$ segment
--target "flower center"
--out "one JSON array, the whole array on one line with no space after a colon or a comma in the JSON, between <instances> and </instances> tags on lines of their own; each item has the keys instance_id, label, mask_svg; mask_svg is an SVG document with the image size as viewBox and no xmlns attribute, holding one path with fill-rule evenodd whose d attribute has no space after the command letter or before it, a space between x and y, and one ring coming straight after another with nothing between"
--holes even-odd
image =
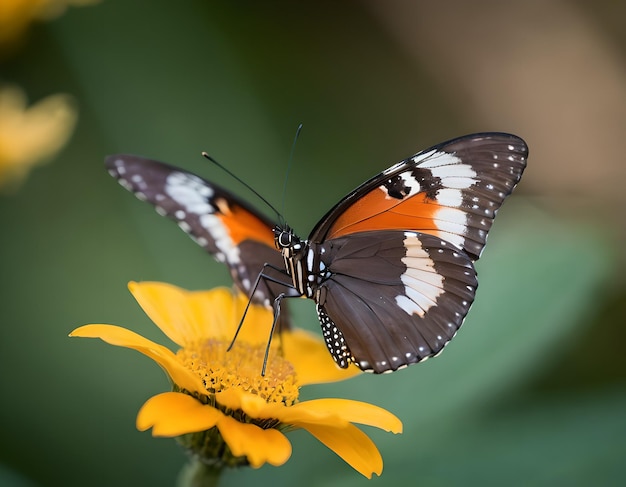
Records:
<instances>
[{"instance_id":1,"label":"flower center","mask_svg":"<svg viewBox=\"0 0 626 487\"><path fill-rule=\"evenodd\" d=\"M279 354L274 347L270 351L264 376L261 375L265 350L265 345L253 345L240 341L236 341L232 349L228 351L229 341L211 338L199 342L188 344L176 353L184 365L202 378L208 394L212 394L234 387L249 393L258 395L267 402L282 403L287 406L291 406L297 401L299 393L299 387L293 366Z\"/></svg>"}]
</instances>

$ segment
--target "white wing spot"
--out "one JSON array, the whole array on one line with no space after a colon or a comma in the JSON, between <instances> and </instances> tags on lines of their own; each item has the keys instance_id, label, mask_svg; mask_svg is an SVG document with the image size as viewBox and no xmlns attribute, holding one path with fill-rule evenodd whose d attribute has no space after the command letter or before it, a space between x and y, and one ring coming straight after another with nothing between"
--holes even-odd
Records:
<instances>
[{"instance_id":1,"label":"white wing spot","mask_svg":"<svg viewBox=\"0 0 626 487\"><path fill-rule=\"evenodd\" d=\"M213 213L214 209L206 200L213 195L213 190L209 187L199 178L195 176L179 172L174 172L167 176L165 187L165 192L168 195L188 212L200 215L209 213Z\"/></svg>"},{"instance_id":2,"label":"white wing spot","mask_svg":"<svg viewBox=\"0 0 626 487\"><path fill-rule=\"evenodd\" d=\"M231 239L227 229L223 224L220 218L213 214L202 214L199 220L202 227L208 231L215 241L216 247L224 254L226 261L232 265L240 263L240 253L239 249L236 245L232 245L232 239Z\"/></svg>"},{"instance_id":3,"label":"white wing spot","mask_svg":"<svg viewBox=\"0 0 626 487\"><path fill-rule=\"evenodd\" d=\"M183 208L178 210L173 215L180 220L179 226L188 233L191 229L188 223L184 221L188 214L198 215L200 224L212 237L218 250L215 257L230 264L238 264L240 260L239 248L233 244L227 229L223 224L219 217L214 214L215 208L208 202L214 194L213 189L197 176L180 172L173 172L166 178L165 193ZM203 238L204 245L208 243L207 239Z\"/></svg>"},{"instance_id":4,"label":"white wing spot","mask_svg":"<svg viewBox=\"0 0 626 487\"><path fill-rule=\"evenodd\" d=\"M463 202L463 195L461 191L457 189L451 188L440 189L437 193L437 202L443 205L453 207L458 207L462 206Z\"/></svg>"},{"instance_id":5,"label":"white wing spot","mask_svg":"<svg viewBox=\"0 0 626 487\"><path fill-rule=\"evenodd\" d=\"M432 150L414 157L411 159L416 163L425 168L436 168L442 166L458 165L461 161L461 159L449 153Z\"/></svg>"},{"instance_id":6,"label":"white wing spot","mask_svg":"<svg viewBox=\"0 0 626 487\"><path fill-rule=\"evenodd\" d=\"M456 208L443 207L437 210L433 215L433 219L438 230L439 230L447 235L437 235L444 238L445 238L461 249L465 240L463 236L467 230L467 213Z\"/></svg>"},{"instance_id":7,"label":"white wing spot","mask_svg":"<svg viewBox=\"0 0 626 487\"><path fill-rule=\"evenodd\" d=\"M118 179L119 184L127 190L131 192L133 192L133 188L131 183L125 179L123 178L119 178L121 179Z\"/></svg>"},{"instance_id":8,"label":"white wing spot","mask_svg":"<svg viewBox=\"0 0 626 487\"><path fill-rule=\"evenodd\" d=\"M457 189L465 189L469 188L477 182L476 178L477 174L470 165L455 163L457 164L437 167L431 169L433 176L443 179L446 187Z\"/></svg>"},{"instance_id":9,"label":"white wing spot","mask_svg":"<svg viewBox=\"0 0 626 487\"><path fill-rule=\"evenodd\" d=\"M411 232L405 232L404 245L406 249L406 256L401 259L407 268L401 276L401 280L404 285L404 293L395 297L396 304L409 315L416 314L421 317L433 306L436 305L437 300L443 293L443 275L428 270L434 268L434 263L428 254L423 248L421 243L416 234Z\"/></svg>"}]
</instances>

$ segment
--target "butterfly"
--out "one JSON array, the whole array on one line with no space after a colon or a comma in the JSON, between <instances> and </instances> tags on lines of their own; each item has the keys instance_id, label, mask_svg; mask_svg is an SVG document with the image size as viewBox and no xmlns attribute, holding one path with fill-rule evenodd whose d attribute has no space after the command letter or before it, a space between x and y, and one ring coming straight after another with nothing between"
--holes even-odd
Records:
<instances>
[{"instance_id":1,"label":"butterfly","mask_svg":"<svg viewBox=\"0 0 626 487\"><path fill-rule=\"evenodd\" d=\"M504 133L478 133L460 137L434 146L397 163L360 185L337 203L315 226L306 240L300 238L285 224L275 222L229 191L185 170L139 156L115 155L106 158L106 167L123 187L154 206L157 212L172 219L202 247L229 268L234 283L254 301L273 308L278 317L282 299L303 296L314 300L326 345L335 362L343 368L355 363L362 370L377 373L391 372L438 355L460 328L474 300L478 284L475 263L480 257L497 211L519 181L526 166L528 147L520 137Z\"/></svg>"}]
</instances>

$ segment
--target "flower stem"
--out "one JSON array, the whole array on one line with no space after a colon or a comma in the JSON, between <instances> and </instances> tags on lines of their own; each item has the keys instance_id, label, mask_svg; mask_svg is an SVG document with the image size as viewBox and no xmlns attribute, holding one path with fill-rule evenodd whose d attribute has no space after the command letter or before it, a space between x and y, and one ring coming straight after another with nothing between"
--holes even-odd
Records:
<instances>
[{"instance_id":1,"label":"flower stem","mask_svg":"<svg viewBox=\"0 0 626 487\"><path fill-rule=\"evenodd\" d=\"M218 487L220 476L223 469L217 466L210 466L196 459L191 459L183 468L178 476L177 487Z\"/></svg>"}]
</instances>

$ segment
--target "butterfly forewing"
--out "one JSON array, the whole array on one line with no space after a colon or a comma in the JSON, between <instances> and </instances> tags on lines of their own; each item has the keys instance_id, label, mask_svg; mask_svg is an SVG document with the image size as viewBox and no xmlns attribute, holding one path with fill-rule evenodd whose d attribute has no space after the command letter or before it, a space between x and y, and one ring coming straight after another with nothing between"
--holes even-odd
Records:
<instances>
[{"instance_id":1,"label":"butterfly forewing","mask_svg":"<svg viewBox=\"0 0 626 487\"><path fill-rule=\"evenodd\" d=\"M119 183L140 199L152 204L159 214L172 219L201 246L221 262L227 265L236 285L249 296L254 282L266 263L279 268L285 267L283 258L275 248L273 231L274 223L239 198L217 185L179 168L138 156L124 155L113 155L106 159L106 167ZM281 284L264 280L259 284L254 297L255 301L268 305L282 292L292 295L294 290Z\"/></svg>"},{"instance_id":2,"label":"butterfly forewing","mask_svg":"<svg viewBox=\"0 0 626 487\"><path fill-rule=\"evenodd\" d=\"M364 231L393 229L417 231L437 236L453 244L464 251L475 260L480 256L496 212L518 182L526 165L527 147L523 140L510 134L484 133L466 136L444 143L417 154L389 168L356 189L331 210L318 224L311 234L311 240L316 242Z\"/></svg>"}]
</instances>

